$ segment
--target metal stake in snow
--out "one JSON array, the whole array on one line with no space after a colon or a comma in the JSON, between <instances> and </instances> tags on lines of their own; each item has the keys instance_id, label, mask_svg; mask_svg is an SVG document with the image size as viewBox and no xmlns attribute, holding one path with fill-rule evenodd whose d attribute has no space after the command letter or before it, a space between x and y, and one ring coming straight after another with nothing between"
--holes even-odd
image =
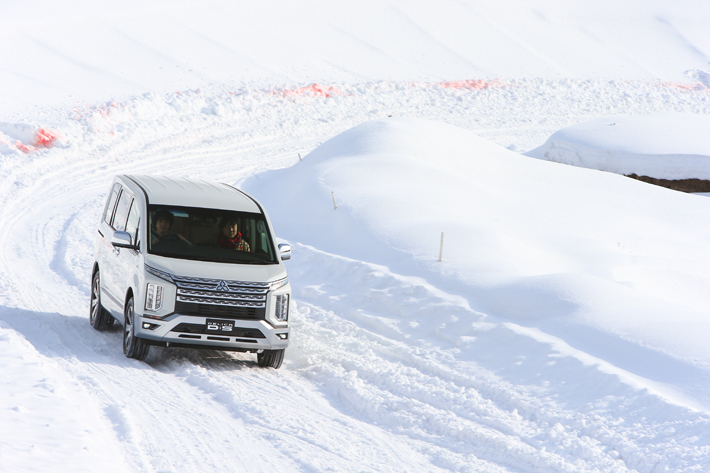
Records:
<instances>
[{"instance_id":1,"label":"metal stake in snow","mask_svg":"<svg viewBox=\"0 0 710 473\"><path fill-rule=\"evenodd\" d=\"M440 262L442 262L443 251L444 233L443 231L441 234L440 250L439 261Z\"/></svg>"},{"instance_id":2,"label":"metal stake in snow","mask_svg":"<svg viewBox=\"0 0 710 473\"><path fill-rule=\"evenodd\" d=\"M337 206L336 201L334 196L334 192L331 192L333 200L334 205L334 209L337 209Z\"/></svg>"}]
</instances>

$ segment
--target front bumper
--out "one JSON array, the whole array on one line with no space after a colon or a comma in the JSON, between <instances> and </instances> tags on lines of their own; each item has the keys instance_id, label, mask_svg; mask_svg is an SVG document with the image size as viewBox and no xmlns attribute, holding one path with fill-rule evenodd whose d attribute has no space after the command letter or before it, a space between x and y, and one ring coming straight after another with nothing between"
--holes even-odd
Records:
<instances>
[{"instance_id":1,"label":"front bumper","mask_svg":"<svg viewBox=\"0 0 710 473\"><path fill-rule=\"evenodd\" d=\"M290 327L275 328L264 320L233 320L234 328L232 332L208 333L205 328L207 324L207 317L198 317L178 314L174 314L165 319L158 320L137 315L136 336L145 340L148 344L162 346L177 346L197 348L206 348L233 351L243 351L256 352L262 350L284 349L288 346L290 338Z\"/></svg>"}]
</instances>

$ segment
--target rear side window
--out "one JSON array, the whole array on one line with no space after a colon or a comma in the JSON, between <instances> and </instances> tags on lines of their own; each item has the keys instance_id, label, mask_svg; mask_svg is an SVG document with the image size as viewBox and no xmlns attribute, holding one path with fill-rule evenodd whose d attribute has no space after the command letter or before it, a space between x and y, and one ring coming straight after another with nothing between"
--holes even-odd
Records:
<instances>
[{"instance_id":1,"label":"rear side window","mask_svg":"<svg viewBox=\"0 0 710 473\"><path fill-rule=\"evenodd\" d=\"M118 202L113 220L111 226L117 231L124 231L126 227L127 216L130 206L132 200L132 196L124 190L121 194Z\"/></svg>"},{"instance_id":2,"label":"rear side window","mask_svg":"<svg viewBox=\"0 0 710 473\"><path fill-rule=\"evenodd\" d=\"M121 184L115 183L108 198L104 212L103 220L108 224L111 224L111 220L113 216L113 213L118 195L120 190Z\"/></svg>"}]
</instances>

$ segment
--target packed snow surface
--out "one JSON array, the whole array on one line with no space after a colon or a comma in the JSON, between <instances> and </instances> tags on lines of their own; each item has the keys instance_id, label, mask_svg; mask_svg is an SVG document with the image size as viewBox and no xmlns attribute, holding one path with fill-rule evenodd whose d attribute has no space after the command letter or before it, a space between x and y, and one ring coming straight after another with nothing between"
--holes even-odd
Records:
<instances>
[{"instance_id":1,"label":"packed snow surface","mask_svg":"<svg viewBox=\"0 0 710 473\"><path fill-rule=\"evenodd\" d=\"M708 153L710 7L703 1L570 2L565 0L325 2L128 1L122 3L40 0L0 4L0 388L0 472L380 471L385 472L705 472L710 470L710 354L707 343L710 304L708 199L651 186L615 174L523 156L556 136L573 153L590 148L620 169L626 156L637 156L653 176L700 163ZM286 263L295 296L290 315L293 338L281 370L258 369L254 356L203 350L153 349L145 363L123 357L120 331L98 333L87 323L95 228L113 176L122 173L193 177L241 185L263 201L279 237L293 244L293 259Z\"/></svg>"},{"instance_id":2,"label":"packed snow surface","mask_svg":"<svg viewBox=\"0 0 710 473\"><path fill-rule=\"evenodd\" d=\"M556 132L541 146L526 153L526 155L557 162L627 175L634 174L662 179L710 179L710 116L685 113L660 113L630 116L609 116L570 126Z\"/></svg>"}]
</instances>

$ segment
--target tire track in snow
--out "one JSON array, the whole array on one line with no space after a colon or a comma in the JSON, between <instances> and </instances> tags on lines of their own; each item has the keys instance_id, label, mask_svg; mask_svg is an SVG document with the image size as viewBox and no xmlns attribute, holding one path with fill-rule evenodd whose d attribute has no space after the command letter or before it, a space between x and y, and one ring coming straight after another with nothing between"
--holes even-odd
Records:
<instances>
[{"instance_id":1,"label":"tire track in snow","mask_svg":"<svg viewBox=\"0 0 710 473\"><path fill-rule=\"evenodd\" d=\"M563 353L552 343L537 340L512 324L485 323L485 316L469 309L459 298L442 293L421 280L390 273L386 268L327 254L302 245L294 245L294 268L289 272L304 322L296 328L294 369L321 385L321 390L344 412L424 443L456 463L454 470L489 471L492 465L518 471L656 471L665 465L672 471L696 471L705 467L699 452L710 453L710 441L698 446L696 437L710 426L710 416L673 405L624 379L623 374L604 372L597 363L578 358L571 349Z\"/></svg>"},{"instance_id":2,"label":"tire track in snow","mask_svg":"<svg viewBox=\"0 0 710 473\"><path fill-rule=\"evenodd\" d=\"M189 358L178 356L167 370L159 355L150 357L147 363L126 359L121 352L121 329L103 333L95 332L83 317L67 317L59 314L15 311L3 313L3 320L20 333L45 357L84 386L115 431L115 443L124 453L125 460L131 465L130 471L170 471L191 472L214 471L236 471L255 472L272 471L264 465L271 465L279 471L292 471L293 465L276 450L260 444L258 436L238 422L230 422L230 415L221 404L203 396L192 384L182 382L172 370L193 369L194 357L205 356L202 352L191 354ZM218 371L226 359L232 362L232 371L239 372L243 363L228 357L222 357L215 367ZM221 374L228 377L230 373L222 366Z\"/></svg>"},{"instance_id":3,"label":"tire track in snow","mask_svg":"<svg viewBox=\"0 0 710 473\"><path fill-rule=\"evenodd\" d=\"M393 472L420 471L433 471L427 457L410 447L407 442L392 436L378 427L341 413L330 405L308 380L296 375L289 370L288 363L278 372L252 368L240 372L240 378L225 376L226 372L213 364L205 363L198 367L185 365L177 374L227 409L233 417L248 426L249 431L264 441L274 445L277 450L290 459L299 467L299 471L341 471L346 472L373 471Z\"/></svg>"}]
</instances>

